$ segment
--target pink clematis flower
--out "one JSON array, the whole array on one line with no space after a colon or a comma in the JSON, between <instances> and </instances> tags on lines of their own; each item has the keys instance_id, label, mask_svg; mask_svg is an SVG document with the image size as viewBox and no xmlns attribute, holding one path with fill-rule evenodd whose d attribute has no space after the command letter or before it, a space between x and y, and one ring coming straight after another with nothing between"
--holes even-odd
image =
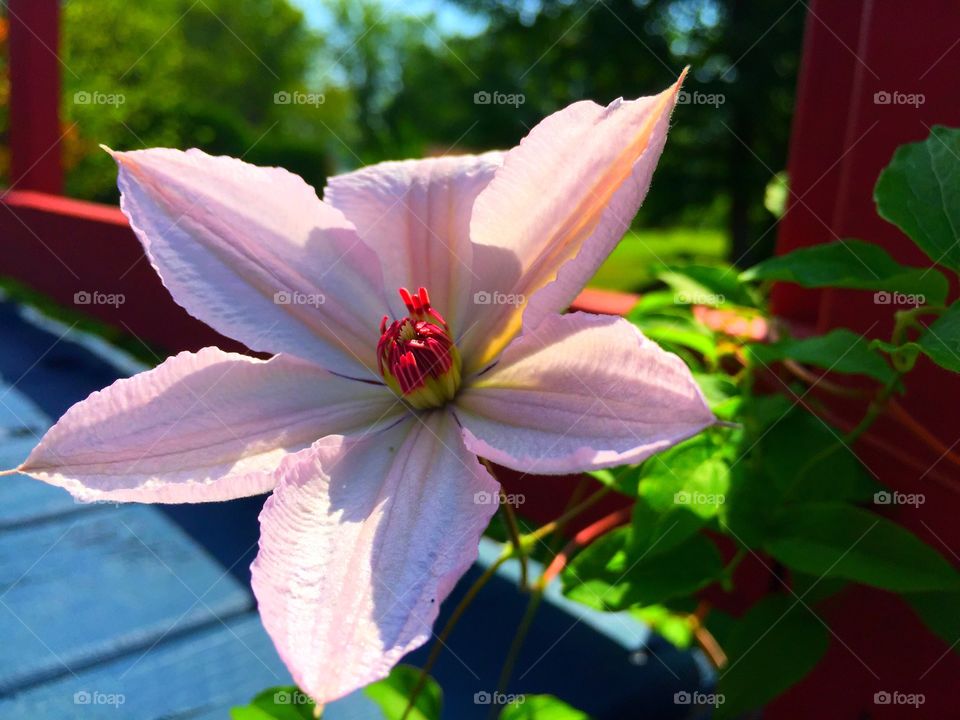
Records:
<instances>
[{"instance_id":1,"label":"pink clematis flower","mask_svg":"<svg viewBox=\"0 0 960 720\"><path fill-rule=\"evenodd\" d=\"M78 499L162 503L217 501L273 491L262 510L260 549L252 568L254 590L265 626L299 686L323 704L385 676L401 657L427 640L443 600L477 556L478 540L495 511L499 486L476 456L528 473L560 474L635 463L704 429L715 421L687 368L619 317L562 313L622 236L645 195L665 141L680 82L659 95L602 106L580 101L544 119L510 152L383 163L331 179L322 200L298 177L278 168L256 168L237 159L164 149L112 153L119 166L120 203L153 266L179 305L220 332L273 357L265 361L211 347L171 357L156 368L110 386L71 408L45 436L19 470L68 490Z\"/></svg>"}]
</instances>

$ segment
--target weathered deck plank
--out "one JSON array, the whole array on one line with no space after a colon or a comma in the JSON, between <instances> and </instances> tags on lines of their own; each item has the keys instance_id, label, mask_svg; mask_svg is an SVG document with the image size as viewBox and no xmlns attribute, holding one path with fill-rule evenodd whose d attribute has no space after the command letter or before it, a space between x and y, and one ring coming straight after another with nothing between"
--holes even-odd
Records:
<instances>
[{"instance_id":1,"label":"weathered deck plank","mask_svg":"<svg viewBox=\"0 0 960 720\"><path fill-rule=\"evenodd\" d=\"M108 507L0 533L0 682L0 694L73 672L109 658L146 648L168 636L220 621L252 608L251 596L201 549L154 509L136 506Z\"/></svg>"}]
</instances>

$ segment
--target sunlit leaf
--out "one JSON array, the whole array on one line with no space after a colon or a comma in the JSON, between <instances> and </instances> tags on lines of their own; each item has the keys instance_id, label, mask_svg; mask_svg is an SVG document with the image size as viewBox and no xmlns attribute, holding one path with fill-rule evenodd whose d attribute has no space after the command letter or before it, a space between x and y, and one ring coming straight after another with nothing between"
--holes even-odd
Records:
<instances>
[{"instance_id":1,"label":"sunlit leaf","mask_svg":"<svg viewBox=\"0 0 960 720\"><path fill-rule=\"evenodd\" d=\"M666 552L650 556L636 555L630 549L630 528L621 528L604 536L577 555L561 575L565 594L572 599L600 610L624 610L631 607L657 604L671 598L690 594L719 578L722 572L722 562L715 545L703 535L696 535Z\"/></svg>"},{"instance_id":2,"label":"sunlit leaf","mask_svg":"<svg viewBox=\"0 0 960 720\"><path fill-rule=\"evenodd\" d=\"M230 712L232 720L314 720L315 702L295 686L279 686L267 689L257 694L251 703L246 706L232 708Z\"/></svg>"},{"instance_id":3,"label":"sunlit leaf","mask_svg":"<svg viewBox=\"0 0 960 720\"><path fill-rule=\"evenodd\" d=\"M739 279L737 270L733 266L690 264L672 266L656 275L659 279L673 289L675 302L685 305L698 305L719 306L730 304L754 306L754 299Z\"/></svg>"},{"instance_id":4,"label":"sunlit leaf","mask_svg":"<svg viewBox=\"0 0 960 720\"><path fill-rule=\"evenodd\" d=\"M550 695L524 695L522 701L518 700L504 707L500 715L500 720L590 720L590 716L570 706L554 696Z\"/></svg>"},{"instance_id":5,"label":"sunlit leaf","mask_svg":"<svg viewBox=\"0 0 960 720\"><path fill-rule=\"evenodd\" d=\"M411 694L420 676L420 669L409 665L396 665L388 677L364 688L363 692L379 706L384 720L400 720L406 708ZM441 714L442 698L442 690L433 678L428 677L425 686L420 692L413 708L407 717L408 720L439 720Z\"/></svg>"}]
</instances>

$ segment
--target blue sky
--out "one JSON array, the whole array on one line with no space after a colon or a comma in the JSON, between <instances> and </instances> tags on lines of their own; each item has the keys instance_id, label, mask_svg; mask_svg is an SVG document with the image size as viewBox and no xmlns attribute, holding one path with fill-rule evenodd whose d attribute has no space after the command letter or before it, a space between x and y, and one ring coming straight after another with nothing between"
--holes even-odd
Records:
<instances>
[{"instance_id":1,"label":"blue sky","mask_svg":"<svg viewBox=\"0 0 960 720\"><path fill-rule=\"evenodd\" d=\"M457 6L442 0L376 0L386 12L401 11L410 15L423 15L433 12L436 16L440 32L446 35L460 34L473 35L483 31L485 21L467 13ZM291 0L291 3L301 8L312 26L323 30L329 19L323 0Z\"/></svg>"}]
</instances>

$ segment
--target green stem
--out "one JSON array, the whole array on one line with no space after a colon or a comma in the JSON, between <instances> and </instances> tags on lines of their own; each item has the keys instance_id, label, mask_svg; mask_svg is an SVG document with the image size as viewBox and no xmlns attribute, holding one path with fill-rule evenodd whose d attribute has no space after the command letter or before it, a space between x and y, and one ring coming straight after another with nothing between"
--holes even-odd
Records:
<instances>
[{"instance_id":1,"label":"green stem","mask_svg":"<svg viewBox=\"0 0 960 720\"><path fill-rule=\"evenodd\" d=\"M518 627L512 643L504 662L498 682L497 691L498 695L505 693L515 668L520 653L543 597L543 589L537 585L531 591L530 597L523 617ZM498 708L492 705L489 717L493 720L496 716Z\"/></svg>"},{"instance_id":2,"label":"green stem","mask_svg":"<svg viewBox=\"0 0 960 720\"><path fill-rule=\"evenodd\" d=\"M528 583L528 569L527 550L522 542L519 524L515 511L508 501L508 497L501 487L499 495L500 499L500 506L504 516L509 538L520 564L520 586L522 590L526 590ZM484 458L479 458L480 463L485 467L492 477L496 479L496 474L490 462Z\"/></svg>"},{"instance_id":3,"label":"green stem","mask_svg":"<svg viewBox=\"0 0 960 720\"><path fill-rule=\"evenodd\" d=\"M508 501L507 495L501 489L501 507L503 511L511 543L516 550L516 554L519 560L520 568L520 578L519 582L522 590L526 591L528 584L528 562L526 550L521 540L521 535L518 520L515 511Z\"/></svg>"},{"instance_id":4,"label":"green stem","mask_svg":"<svg viewBox=\"0 0 960 720\"><path fill-rule=\"evenodd\" d=\"M437 661L448 638L466 610L476 597L480 590L491 580L501 566L508 560L523 553L525 558L526 549L596 503L611 491L611 486L606 486L565 512L558 518L530 533L519 535L508 544L495 562L490 565L468 590L456 607L435 642L414 687L411 692L401 720L407 719L425 685L430 672ZM542 587L537 583L531 592L531 600L514 642L504 668L508 680L516 660L512 655L518 653L537 607L542 599Z\"/></svg>"},{"instance_id":5,"label":"green stem","mask_svg":"<svg viewBox=\"0 0 960 720\"><path fill-rule=\"evenodd\" d=\"M593 505L612 491L612 486L605 486L574 507L562 514L561 516L532 532L522 536L521 541L528 544L546 537L572 519Z\"/></svg>"},{"instance_id":6,"label":"green stem","mask_svg":"<svg viewBox=\"0 0 960 720\"><path fill-rule=\"evenodd\" d=\"M417 698L425 686L430 673L445 646L447 640L466 610L480 591L494 576L499 568L514 555L513 548L508 548L490 565L468 590L456 607L433 645L430 653L422 668L416 683L410 694L406 708L400 720L405 720L413 708Z\"/></svg>"},{"instance_id":7,"label":"green stem","mask_svg":"<svg viewBox=\"0 0 960 720\"><path fill-rule=\"evenodd\" d=\"M912 327L918 326L917 318L923 315L940 315L944 313L947 308L943 306L929 306L923 305L909 310L897 311L894 316L895 318L895 326L892 335L892 343L895 345L902 345L906 338L906 331Z\"/></svg>"}]
</instances>

